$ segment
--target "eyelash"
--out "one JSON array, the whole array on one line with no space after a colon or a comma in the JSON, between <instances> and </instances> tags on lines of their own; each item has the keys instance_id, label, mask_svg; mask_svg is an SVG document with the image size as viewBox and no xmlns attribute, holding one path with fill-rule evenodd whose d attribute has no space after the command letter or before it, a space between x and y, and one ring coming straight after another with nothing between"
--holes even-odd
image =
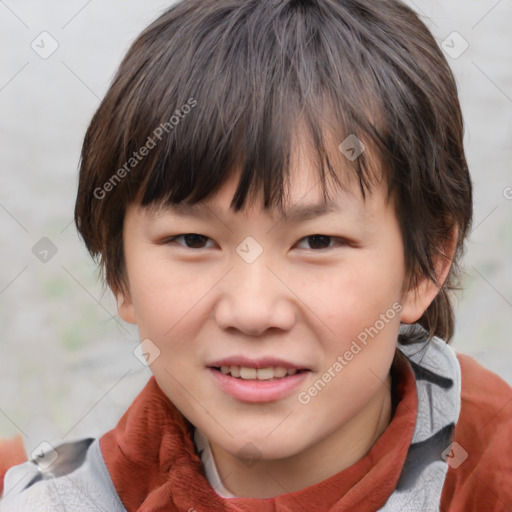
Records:
<instances>
[{"instance_id":1,"label":"eyelash","mask_svg":"<svg viewBox=\"0 0 512 512\"><path fill-rule=\"evenodd\" d=\"M208 240L212 240L204 235L193 233L185 233L187 234L176 235L166 239L163 243L168 244L175 242L187 249L198 250L207 248L208 247L193 248L177 242L178 239L188 236L193 235ZM349 245L349 242L346 240L341 238L328 235L315 234L313 235L309 235L300 239L299 243L305 240L315 237L327 238L331 241L335 241L339 245ZM306 249L317 252L332 249L335 245L329 245L329 247L318 249Z\"/></svg>"}]
</instances>

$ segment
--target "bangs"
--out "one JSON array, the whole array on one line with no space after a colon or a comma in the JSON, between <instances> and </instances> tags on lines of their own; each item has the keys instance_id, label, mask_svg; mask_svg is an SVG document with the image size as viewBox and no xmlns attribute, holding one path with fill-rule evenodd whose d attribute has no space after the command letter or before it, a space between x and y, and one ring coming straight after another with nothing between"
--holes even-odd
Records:
<instances>
[{"instance_id":1,"label":"bangs","mask_svg":"<svg viewBox=\"0 0 512 512\"><path fill-rule=\"evenodd\" d=\"M131 155L151 139L154 143L144 160L132 170L116 192L125 195L124 203L135 200L144 206L199 202L216 192L232 172L240 171L240 181L231 205L236 211L263 192L263 206L282 209L291 177L290 170L291 157L300 144L301 154L304 148L316 169L326 198L328 176L340 186L347 166L353 171L363 196L370 188L376 170L371 170L365 152L358 156L359 149L365 146L375 149L383 146L382 136L369 114L383 111L377 75L372 65L372 43L360 44L361 30L340 32L335 22L331 26L332 13L322 12L328 5L299 6L297 2L284 2L279 7L270 2L247 3L243 6L227 1L209 11L203 7L189 27L178 26L179 16L162 26L157 22L141 35L141 40L152 40L153 49L145 48L144 53L159 54L148 64L143 63L132 78L131 96L121 129L129 137L119 154ZM344 156L337 147L348 139L348 145L360 144ZM192 10L198 2L188 2L187 7ZM157 30L160 37L148 37Z\"/></svg>"}]
</instances>

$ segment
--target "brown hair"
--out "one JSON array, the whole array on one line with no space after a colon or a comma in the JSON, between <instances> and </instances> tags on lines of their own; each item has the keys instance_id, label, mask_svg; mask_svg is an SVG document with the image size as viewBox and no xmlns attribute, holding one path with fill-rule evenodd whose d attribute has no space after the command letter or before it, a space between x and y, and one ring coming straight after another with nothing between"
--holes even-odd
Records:
<instances>
[{"instance_id":1,"label":"brown hair","mask_svg":"<svg viewBox=\"0 0 512 512\"><path fill-rule=\"evenodd\" d=\"M371 146L383 164L390 197L394 198L404 241L406 266L411 286L422 275L435 281L434 262L452 228L457 227L456 256L449 277L419 322L430 334L451 340L455 321L448 293L455 283L457 265L472 218L472 189L463 148L463 122L454 78L444 56L426 26L410 8L395 0L222 0L186 0L172 6L140 34L130 48L87 131L83 145L75 217L77 227L93 257L99 258L107 283L115 290L125 286L122 229L126 206L135 201L145 206L201 201L217 190L236 166L242 175L231 205L238 212L248 197L263 189L264 207L282 207L294 132L300 118L317 156L318 167L325 194L326 172L338 181L328 150L324 131L327 118L336 120L333 129L340 143L351 133ZM364 197L372 189L372 169L364 153L351 164Z\"/></svg>"}]
</instances>

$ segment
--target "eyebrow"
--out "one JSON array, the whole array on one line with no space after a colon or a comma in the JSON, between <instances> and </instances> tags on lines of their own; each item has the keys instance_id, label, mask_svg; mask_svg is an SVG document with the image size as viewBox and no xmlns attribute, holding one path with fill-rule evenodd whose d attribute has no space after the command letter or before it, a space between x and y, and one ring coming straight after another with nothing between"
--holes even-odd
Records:
<instances>
[{"instance_id":1,"label":"eyebrow","mask_svg":"<svg viewBox=\"0 0 512 512\"><path fill-rule=\"evenodd\" d=\"M286 211L282 212L283 220L290 222L298 222L305 221L331 213L340 211L339 205L328 202L314 203L302 205L297 205L291 208ZM165 206L165 210L172 214L182 217L190 216L195 217L210 216L210 214L217 216L217 212L209 206L202 203L190 204L181 203L177 204Z\"/></svg>"},{"instance_id":2,"label":"eyebrow","mask_svg":"<svg viewBox=\"0 0 512 512\"><path fill-rule=\"evenodd\" d=\"M295 222L305 221L331 213L341 211L338 205L331 203L314 203L316 204L297 205L287 211L283 212L283 218L288 221Z\"/></svg>"}]
</instances>

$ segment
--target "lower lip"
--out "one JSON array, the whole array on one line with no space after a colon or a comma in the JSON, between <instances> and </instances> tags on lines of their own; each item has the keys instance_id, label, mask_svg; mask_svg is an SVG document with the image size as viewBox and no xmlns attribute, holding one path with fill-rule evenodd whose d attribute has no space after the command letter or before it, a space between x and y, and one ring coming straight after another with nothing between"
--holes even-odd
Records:
<instances>
[{"instance_id":1,"label":"lower lip","mask_svg":"<svg viewBox=\"0 0 512 512\"><path fill-rule=\"evenodd\" d=\"M209 367L208 369L219 386L225 393L240 401L253 403L270 402L279 400L286 397L304 381L309 371L302 371L291 376L288 376L274 380L246 380L223 374L219 371Z\"/></svg>"}]
</instances>

